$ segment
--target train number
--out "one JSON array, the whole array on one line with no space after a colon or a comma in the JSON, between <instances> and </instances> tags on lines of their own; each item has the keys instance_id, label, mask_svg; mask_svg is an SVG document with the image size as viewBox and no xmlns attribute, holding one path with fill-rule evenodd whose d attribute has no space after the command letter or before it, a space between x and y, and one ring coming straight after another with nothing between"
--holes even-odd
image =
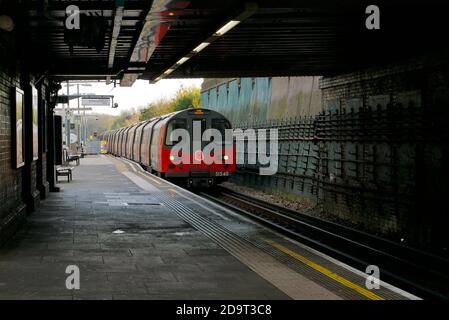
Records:
<instances>
[{"instance_id":1,"label":"train number","mask_svg":"<svg viewBox=\"0 0 449 320\"><path fill-rule=\"evenodd\" d=\"M215 172L215 176L220 177L225 176L229 176L229 172Z\"/></svg>"}]
</instances>

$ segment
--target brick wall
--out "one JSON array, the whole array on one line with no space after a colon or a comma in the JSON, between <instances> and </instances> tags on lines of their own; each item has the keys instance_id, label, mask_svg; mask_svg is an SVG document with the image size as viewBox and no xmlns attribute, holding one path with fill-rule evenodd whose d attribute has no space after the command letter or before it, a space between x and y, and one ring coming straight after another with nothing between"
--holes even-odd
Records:
<instances>
[{"instance_id":1,"label":"brick wall","mask_svg":"<svg viewBox=\"0 0 449 320\"><path fill-rule=\"evenodd\" d=\"M23 173L23 198L27 206L27 211L30 212L34 211L39 205L40 199L40 194L37 182L37 161L33 159L33 142L36 137L33 136L32 109L32 94L31 85L35 85L36 79L32 76L25 75L21 80L21 84L24 91L25 113L25 144L25 165Z\"/></svg>"},{"instance_id":2,"label":"brick wall","mask_svg":"<svg viewBox=\"0 0 449 320\"><path fill-rule=\"evenodd\" d=\"M440 249L448 248L448 233L441 227L449 223L448 215L444 213L445 201L449 195L449 182L447 173L449 169L449 64L447 59L439 57L426 57L394 65L386 66L338 76L322 78L320 85L322 92L324 112L318 120L319 156L322 160L318 169L321 186L319 198L324 210L340 218L356 223L373 232L390 235L395 239Z\"/></svg>"},{"instance_id":3,"label":"brick wall","mask_svg":"<svg viewBox=\"0 0 449 320\"><path fill-rule=\"evenodd\" d=\"M23 167L18 169L13 169L12 165L11 136L11 106L10 102L11 92L11 87L15 86L19 86L19 77L15 74L11 74L9 69L9 73L0 63L0 244L6 240L14 231L17 226L25 218L25 206L22 201Z\"/></svg>"},{"instance_id":4,"label":"brick wall","mask_svg":"<svg viewBox=\"0 0 449 320\"><path fill-rule=\"evenodd\" d=\"M47 141L43 140L48 138L47 137L46 131L48 127L47 120L47 113L45 110L46 106L48 109L48 103L46 103L47 97L47 90L48 82L44 81L38 88L40 93L39 98L40 102L39 119L39 153L43 153L38 161L37 159L36 165L37 189L40 191L41 199L44 199L47 195L49 191L49 184L47 181L47 151L48 146Z\"/></svg>"},{"instance_id":5,"label":"brick wall","mask_svg":"<svg viewBox=\"0 0 449 320\"><path fill-rule=\"evenodd\" d=\"M12 169L11 133L11 124L10 120L11 112L11 106L10 102L11 92L11 87L15 86L19 86L19 81L18 77L8 75L4 70L0 68L0 201L2 205L0 207L0 217L6 216L9 212L20 204L22 192L22 168L18 169Z\"/></svg>"},{"instance_id":6,"label":"brick wall","mask_svg":"<svg viewBox=\"0 0 449 320\"><path fill-rule=\"evenodd\" d=\"M318 111L295 118L309 105L298 98L290 104L297 104L297 115L273 121L252 123L248 121L242 128L279 128L279 171L273 176L259 176L255 167L247 164L238 167L238 174L232 178L251 187L283 193L290 197L315 204L328 219L355 225L361 229L415 245L438 250L448 250L449 237L445 228L449 223L445 202L449 195L449 64L447 54L437 54L432 56L416 58L398 63L320 79L321 106L312 109ZM203 90L203 103L208 103L206 92L218 91L213 86L223 86L224 81L209 84ZM285 90L268 94L281 98L286 96ZM269 108L281 108L281 104L270 104ZM269 109L268 113L280 113ZM285 77L277 80L285 82ZM304 81L300 77L294 81Z\"/></svg>"},{"instance_id":7,"label":"brick wall","mask_svg":"<svg viewBox=\"0 0 449 320\"><path fill-rule=\"evenodd\" d=\"M25 93L25 101L29 101L30 97L30 91L26 84L35 82L35 78L23 79L17 71L9 65L5 66L0 60L0 244L13 233L16 228L26 215L25 211L32 212L39 203L39 195L45 197L48 189L46 170L46 155L45 150L38 161L30 161L29 158L33 154L28 153L28 160L26 165L17 169L13 168L12 159L12 127L11 118L13 110L11 104L12 92L12 88L17 87L23 89ZM46 81L44 81L41 86L37 86L37 89L42 91L40 97L45 100ZM27 127L25 140L30 142L32 138L31 130ZM29 113L31 109L25 102L25 113Z\"/></svg>"}]
</instances>

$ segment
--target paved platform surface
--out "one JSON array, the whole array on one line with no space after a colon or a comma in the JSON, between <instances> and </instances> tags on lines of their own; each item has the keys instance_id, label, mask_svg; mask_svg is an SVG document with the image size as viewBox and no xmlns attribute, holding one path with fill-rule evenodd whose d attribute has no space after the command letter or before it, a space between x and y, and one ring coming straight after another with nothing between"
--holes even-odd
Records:
<instances>
[{"instance_id":1,"label":"paved platform surface","mask_svg":"<svg viewBox=\"0 0 449 320\"><path fill-rule=\"evenodd\" d=\"M72 183L61 183L62 192L52 194L35 213L30 216L26 225L9 243L0 249L0 299L373 299L377 298L402 299L403 295L385 288L372 292L362 288L365 278L318 254L254 223L146 173L138 166L127 161L106 156L93 156L81 160L81 165L75 169ZM68 265L76 265L80 270L80 290L67 290L65 283L68 276L65 272ZM315 265L345 277L346 283L326 273Z\"/></svg>"}]
</instances>

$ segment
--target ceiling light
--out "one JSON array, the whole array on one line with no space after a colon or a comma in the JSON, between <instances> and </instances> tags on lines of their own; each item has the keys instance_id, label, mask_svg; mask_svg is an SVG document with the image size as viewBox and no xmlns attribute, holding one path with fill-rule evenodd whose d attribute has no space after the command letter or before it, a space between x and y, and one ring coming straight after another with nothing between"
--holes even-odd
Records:
<instances>
[{"instance_id":1,"label":"ceiling light","mask_svg":"<svg viewBox=\"0 0 449 320\"><path fill-rule=\"evenodd\" d=\"M171 68L169 69L168 69L162 74L167 75L168 75L172 73L175 69Z\"/></svg>"},{"instance_id":2,"label":"ceiling light","mask_svg":"<svg viewBox=\"0 0 449 320\"><path fill-rule=\"evenodd\" d=\"M184 63L190 59L188 57L184 57L182 58L175 64L180 65Z\"/></svg>"},{"instance_id":3,"label":"ceiling light","mask_svg":"<svg viewBox=\"0 0 449 320\"><path fill-rule=\"evenodd\" d=\"M194 53L198 53L211 44L207 42L203 42L194 49L193 50Z\"/></svg>"},{"instance_id":4,"label":"ceiling light","mask_svg":"<svg viewBox=\"0 0 449 320\"><path fill-rule=\"evenodd\" d=\"M244 10L239 14L231 19L226 23L219 28L216 32L212 34L206 39L196 47L187 55L179 59L177 63L173 64L170 68L158 76L155 80L156 82L162 79L171 73L180 66L210 45L212 43L216 41L225 34L252 15L257 12L258 8L258 3L245 3Z\"/></svg>"},{"instance_id":5,"label":"ceiling light","mask_svg":"<svg viewBox=\"0 0 449 320\"><path fill-rule=\"evenodd\" d=\"M235 20L231 20L219 29L218 29L214 35L218 36L222 36L223 35L232 29L240 23L240 21Z\"/></svg>"}]
</instances>

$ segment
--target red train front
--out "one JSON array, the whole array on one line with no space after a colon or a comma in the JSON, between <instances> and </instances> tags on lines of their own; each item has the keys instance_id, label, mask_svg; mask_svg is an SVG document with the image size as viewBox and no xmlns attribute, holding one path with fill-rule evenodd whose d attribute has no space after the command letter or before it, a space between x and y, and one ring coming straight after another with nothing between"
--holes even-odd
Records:
<instances>
[{"instance_id":1,"label":"red train front","mask_svg":"<svg viewBox=\"0 0 449 320\"><path fill-rule=\"evenodd\" d=\"M114 155L124 157L139 163L150 172L157 174L161 177L175 181L189 186L200 187L209 186L226 181L230 173L236 171L235 158L235 146L232 139L231 124L224 116L215 111L204 109L189 109L155 118L124 128L119 129L105 134L108 152Z\"/></svg>"}]
</instances>

